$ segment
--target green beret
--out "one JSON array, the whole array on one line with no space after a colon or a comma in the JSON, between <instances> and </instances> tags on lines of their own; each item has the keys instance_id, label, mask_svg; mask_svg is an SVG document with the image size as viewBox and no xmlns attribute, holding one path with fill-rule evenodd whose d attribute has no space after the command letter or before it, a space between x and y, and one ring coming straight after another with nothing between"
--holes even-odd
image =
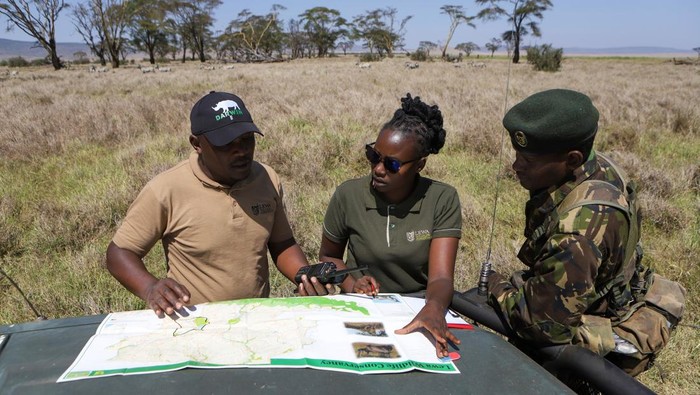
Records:
<instances>
[{"instance_id":1,"label":"green beret","mask_svg":"<svg viewBox=\"0 0 700 395\"><path fill-rule=\"evenodd\" d=\"M599 114L588 96L575 91L562 89L553 89L531 95L511 108L504 117L503 124L510 134L512 144L515 150L532 153L556 153L563 152L580 147L584 143L594 138L596 133Z\"/></svg>"}]
</instances>

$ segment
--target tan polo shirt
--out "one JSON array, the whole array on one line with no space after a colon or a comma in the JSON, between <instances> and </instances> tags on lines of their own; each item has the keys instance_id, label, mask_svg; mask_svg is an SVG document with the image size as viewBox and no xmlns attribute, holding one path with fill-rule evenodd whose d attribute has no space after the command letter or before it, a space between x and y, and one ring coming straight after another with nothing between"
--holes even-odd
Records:
<instances>
[{"instance_id":1,"label":"tan polo shirt","mask_svg":"<svg viewBox=\"0 0 700 395\"><path fill-rule=\"evenodd\" d=\"M229 188L210 179L202 170L196 153L192 153L189 158L150 180L131 205L123 222L112 240L118 247L130 250L143 258L158 240L162 240L167 262L168 276L185 286L191 293L193 304L215 301L268 296L270 291L267 252L267 242L281 242L293 237L283 205L283 194L279 176L269 167L254 161L249 177Z\"/></svg>"}]
</instances>

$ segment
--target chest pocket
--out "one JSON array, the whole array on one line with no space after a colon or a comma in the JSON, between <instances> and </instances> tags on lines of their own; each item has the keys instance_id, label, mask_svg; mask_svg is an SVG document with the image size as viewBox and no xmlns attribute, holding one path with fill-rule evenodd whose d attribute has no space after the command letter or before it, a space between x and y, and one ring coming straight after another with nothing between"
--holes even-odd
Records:
<instances>
[{"instance_id":1,"label":"chest pocket","mask_svg":"<svg viewBox=\"0 0 700 395\"><path fill-rule=\"evenodd\" d=\"M535 229L522 246L518 254L519 259L528 266L532 267L539 259L543 255L549 253L549 248L544 248L549 238L548 235L554 233L559 223L559 217L556 210L544 219L543 223Z\"/></svg>"}]
</instances>

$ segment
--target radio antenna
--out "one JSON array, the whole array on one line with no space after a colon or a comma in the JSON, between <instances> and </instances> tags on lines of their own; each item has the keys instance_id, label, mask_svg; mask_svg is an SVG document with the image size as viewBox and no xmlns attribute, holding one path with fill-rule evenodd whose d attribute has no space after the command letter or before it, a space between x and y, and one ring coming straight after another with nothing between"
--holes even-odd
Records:
<instances>
[{"instance_id":1,"label":"radio antenna","mask_svg":"<svg viewBox=\"0 0 700 395\"><path fill-rule=\"evenodd\" d=\"M491 256L492 247L495 230L496 212L498 202L502 172L502 167L504 147L505 137L505 129L502 129L498 163L497 163L495 192L491 218L490 231L487 251L485 259L482 264L478 284L478 294L482 296L486 296L488 291L487 287L489 274L492 269ZM509 87L511 72L512 57L508 56L508 66L506 88L504 98L504 106L503 113L504 117L507 110Z\"/></svg>"},{"instance_id":2,"label":"radio antenna","mask_svg":"<svg viewBox=\"0 0 700 395\"><path fill-rule=\"evenodd\" d=\"M37 320L46 320L47 318L39 313L29 300L21 289L17 284L7 273L2 270L2 267L0 267L0 274L7 278L10 283L20 294L26 303L28 305L35 315Z\"/></svg>"}]
</instances>

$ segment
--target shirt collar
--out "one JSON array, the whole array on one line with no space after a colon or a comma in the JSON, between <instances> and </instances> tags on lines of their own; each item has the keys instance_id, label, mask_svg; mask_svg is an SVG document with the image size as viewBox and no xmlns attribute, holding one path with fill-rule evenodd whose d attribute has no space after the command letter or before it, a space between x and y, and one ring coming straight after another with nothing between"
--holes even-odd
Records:
<instances>
[{"instance_id":1,"label":"shirt collar","mask_svg":"<svg viewBox=\"0 0 700 395\"><path fill-rule=\"evenodd\" d=\"M222 184L210 178L204 170L199 158L199 154L192 152L189 157L189 165L194 175L204 186L216 189L239 189L251 183L255 179L262 169L262 166L254 160L251 166L251 170L247 178L244 179L237 182L232 186Z\"/></svg>"},{"instance_id":2,"label":"shirt collar","mask_svg":"<svg viewBox=\"0 0 700 395\"><path fill-rule=\"evenodd\" d=\"M416 186L410 195L403 201L398 204L391 204L382 199L380 195L371 187L371 174L363 178L364 191L363 192L365 204L367 210L377 210L381 212L385 212L387 207L391 206L395 207L396 213L419 213L428 188L432 181L417 174Z\"/></svg>"},{"instance_id":3,"label":"shirt collar","mask_svg":"<svg viewBox=\"0 0 700 395\"><path fill-rule=\"evenodd\" d=\"M548 212L561 203L572 190L590 177L595 173L601 169L595 152L592 150L586 161L578 168L574 170L572 180L566 182L560 186L552 186L546 190L533 196L529 201L536 206L539 206L539 210L543 212ZM543 200L546 201L543 203L537 203Z\"/></svg>"}]
</instances>

